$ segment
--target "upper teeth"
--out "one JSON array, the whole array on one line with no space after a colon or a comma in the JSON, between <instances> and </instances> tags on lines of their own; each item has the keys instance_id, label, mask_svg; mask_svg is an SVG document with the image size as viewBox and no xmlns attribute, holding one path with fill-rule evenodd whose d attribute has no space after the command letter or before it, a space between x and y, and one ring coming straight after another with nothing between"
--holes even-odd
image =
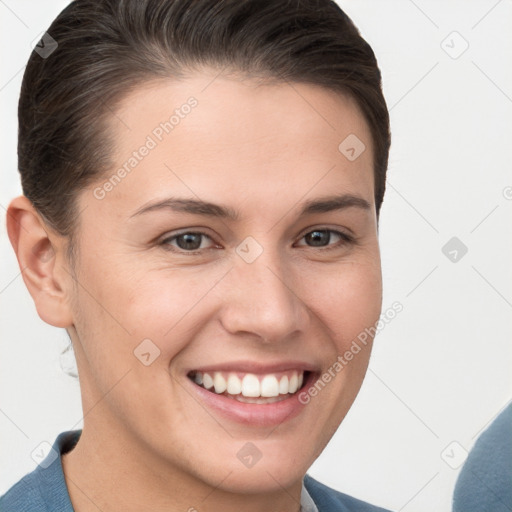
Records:
<instances>
[{"instance_id":1,"label":"upper teeth","mask_svg":"<svg viewBox=\"0 0 512 512\"><path fill-rule=\"evenodd\" d=\"M254 374L248 373L241 378L235 373L229 373L226 375L220 372L207 373L197 372L194 375L194 380L197 384L202 386L207 389L213 388L213 391L218 394L226 392L231 395L237 395L241 394L245 397L275 397L290 393L294 393L302 386L304 374L304 371L294 371L283 376L278 379L275 374L270 374L262 376L258 376Z\"/></svg>"}]
</instances>

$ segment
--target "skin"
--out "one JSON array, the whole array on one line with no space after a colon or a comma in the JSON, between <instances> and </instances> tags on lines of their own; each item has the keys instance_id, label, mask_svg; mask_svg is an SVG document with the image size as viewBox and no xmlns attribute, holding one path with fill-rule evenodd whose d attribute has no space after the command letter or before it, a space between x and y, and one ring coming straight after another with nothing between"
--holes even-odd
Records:
<instances>
[{"instance_id":1,"label":"skin","mask_svg":"<svg viewBox=\"0 0 512 512\"><path fill-rule=\"evenodd\" d=\"M78 259L74 273L65 256L66 240L49 228L23 195L11 201L8 212L8 233L40 317L51 325L66 328L72 339L78 366L84 414L83 434L75 449L63 457L63 473L76 511L196 510L299 511L302 478L338 428L360 389L370 357L371 340L297 416L273 428L242 424L211 411L187 391L189 369L244 359L266 364L291 359L310 362L322 374L346 351L357 335L377 322L381 311L382 283L375 207L371 134L356 103L350 98L310 84L257 84L250 80L235 79L204 71L179 82L165 81L146 83L130 93L110 120L109 136L116 142L111 171L79 194ZM149 133L192 95L199 103L135 168L100 201L92 193L142 145ZM169 196L200 199L237 209L239 221L164 210L131 217L141 206ZM352 194L369 202L369 209L353 207L298 218L303 202L335 194ZM189 254L168 237L191 228L206 233L199 254ZM321 247L314 246L304 236L318 228L353 233L354 242L345 242L334 234ZM366 145L366 150L351 163L337 147L352 132ZM143 339L151 339L161 354L147 367L133 353ZM246 468L235 455L250 440L263 455L254 467ZM264 250L250 265L235 250L250 235Z\"/></svg>"}]
</instances>

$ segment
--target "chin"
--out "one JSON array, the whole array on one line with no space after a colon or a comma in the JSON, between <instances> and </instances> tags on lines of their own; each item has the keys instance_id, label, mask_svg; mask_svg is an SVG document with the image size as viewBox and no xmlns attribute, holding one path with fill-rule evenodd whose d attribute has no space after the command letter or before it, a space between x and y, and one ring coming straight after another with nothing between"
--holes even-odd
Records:
<instances>
[{"instance_id":1,"label":"chin","mask_svg":"<svg viewBox=\"0 0 512 512\"><path fill-rule=\"evenodd\" d=\"M277 492L282 491L283 488L289 488L298 482L301 482L309 466L297 466L289 461L282 461L278 464L267 464L249 469L244 468L242 469L238 468L232 472L220 486L224 491L240 494L259 494ZM214 483L218 486L218 481Z\"/></svg>"},{"instance_id":2,"label":"chin","mask_svg":"<svg viewBox=\"0 0 512 512\"><path fill-rule=\"evenodd\" d=\"M269 493L287 488L302 480L315 458L314 454L305 449L305 440L293 442L289 441L271 442L263 440L253 442L249 441L233 443L233 449L217 459L221 461L221 467L212 471L217 477L212 484L218 486L223 474L225 478L221 485L223 489L229 492L246 494L259 493ZM230 464L225 463L231 458Z\"/></svg>"}]
</instances>

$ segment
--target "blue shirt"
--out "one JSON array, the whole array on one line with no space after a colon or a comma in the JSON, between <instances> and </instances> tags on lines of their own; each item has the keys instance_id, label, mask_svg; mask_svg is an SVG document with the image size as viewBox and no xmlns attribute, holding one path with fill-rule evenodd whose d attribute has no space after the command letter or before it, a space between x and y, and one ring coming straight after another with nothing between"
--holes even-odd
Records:
<instances>
[{"instance_id":1,"label":"blue shirt","mask_svg":"<svg viewBox=\"0 0 512 512\"><path fill-rule=\"evenodd\" d=\"M453 512L482 512L486 511L499 512L510 512L512 508L512 403L505 408L485 431L480 435L470 453L457 479L453 499Z\"/></svg>"},{"instance_id":2,"label":"blue shirt","mask_svg":"<svg viewBox=\"0 0 512 512\"><path fill-rule=\"evenodd\" d=\"M35 470L25 476L0 497L0 512L74 512L66 485L62 466L61 455L73 449L81 435L81 430L62 432L56 439L50 452ZM301 512L389 512L334 490L318 482L308 475L304 477L301 499Z\"/></svg>"}]
</instances>

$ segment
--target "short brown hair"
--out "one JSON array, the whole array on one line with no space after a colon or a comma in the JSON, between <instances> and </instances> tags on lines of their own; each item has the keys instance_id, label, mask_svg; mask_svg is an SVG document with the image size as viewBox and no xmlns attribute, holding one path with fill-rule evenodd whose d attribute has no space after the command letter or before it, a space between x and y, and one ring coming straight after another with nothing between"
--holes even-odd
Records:
<instances>
[{"instance_id":1,"label":"short brown hair","mask_svg":"<svg viewBox=\"0 0 512 512\"><path fill-rule=\"evenodd\" d=\"M100 178L109 168L113 141L108 139L106 127L107 116L128 92L142 82L157 78L181 77L199 67L227 68L241 73L270 79L313 84L348 94L356 100L371 129L374 151L375 201L378 216L383 199L390 143L389 114L382 92L381 75L374 53L350 19L333 0L75 0L58 15L47 31L59 46L46 58L33 50L24 74L18 110L19 122L18 153L23 192L53 229L68 237L71 246L78 216L75 199L80 190Z\"/></svg>"}]
</instances>

